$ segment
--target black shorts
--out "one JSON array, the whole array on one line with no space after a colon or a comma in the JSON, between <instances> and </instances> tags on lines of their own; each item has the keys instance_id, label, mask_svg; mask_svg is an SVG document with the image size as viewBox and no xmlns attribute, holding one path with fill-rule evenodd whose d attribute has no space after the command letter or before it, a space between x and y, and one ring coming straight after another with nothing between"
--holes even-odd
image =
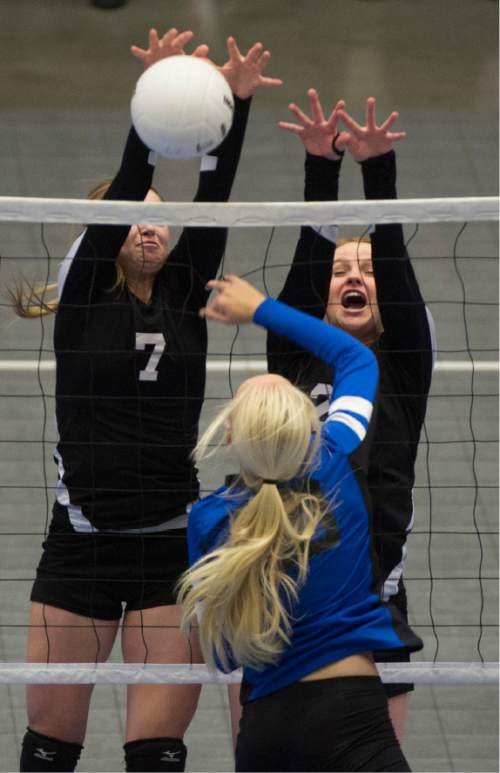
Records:
<instances>
[{"instance_id":1,"label":"black shorts","mask_svg":"<svg viewBox=\"0 0 500 773\"><path fill-rule=\"evenodd\" d=\"M31 594L31 601L43 603L87 617L106 620L117 620L122 617L124 603L126 611L176 604L175 586L180 576L188 567L188 559L186 529L180 529L140 534L87 534L75 532L70 523L64 507L55 509L48 536L43 544L43 552Z\"/></svg>"},{"instance_id":2,"label":"black shorts","mask_svg":"<svg viewBox=\"0 0 500 773\"><path fill-rule=\"evenodd\" d=\"M399 663L410 662L410 656L407 650L380 650L373 652L374 661L378 662ZM399 582L398 593L390 598L390 605L394 606L405 622L408 622L407 597L406 590L402 577ZM384 685L388 699L389 698L408 693L414 690L414 685L411 683L388 683Z\"/></svg>"},{"instance_id":3,"label":"black shorts","mask_svg":"<svg viewBox=\"0 0 500 773\"><path fill-rule=\"evenodd\" d=\"M398 743L388 713L387 700L380 678L374 677L344 677L295 683L273 694L244 704L236 750L236 771L409 771L410 769Z\"/></svg>"}]
</instances>

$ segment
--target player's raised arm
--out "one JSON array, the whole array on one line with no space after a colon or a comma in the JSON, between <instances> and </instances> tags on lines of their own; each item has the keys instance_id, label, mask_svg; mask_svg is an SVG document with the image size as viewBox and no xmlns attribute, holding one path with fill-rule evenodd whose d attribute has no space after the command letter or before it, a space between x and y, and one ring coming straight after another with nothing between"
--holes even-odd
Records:
<instances>
[{"instance_id":1,"label":"player's raised arm","mask_svg":"<svg viewBox=\"0 0 500 773\"><path fill-rule=\"evenodd\" d=\"M308 89L309 114L293 103L288 107L296 119L295 123L279 121L280 128L294 134L302 143L306 152L304 197L306 201L335 201L338 197L339 175L348 135L345 131L338 132L338 112L346 106L343 100L337 101L330 113L326 116L317 91ZM337 229L333 224L318 228L302 227L292 263L278 298L285 303L319 318L325 317ZM310 359L310 353L298 350L296 344L278 337L270 331L268 335L267 350L269 370L286 376L294 382L307 382Z\"/></svg>"}]
</instances>

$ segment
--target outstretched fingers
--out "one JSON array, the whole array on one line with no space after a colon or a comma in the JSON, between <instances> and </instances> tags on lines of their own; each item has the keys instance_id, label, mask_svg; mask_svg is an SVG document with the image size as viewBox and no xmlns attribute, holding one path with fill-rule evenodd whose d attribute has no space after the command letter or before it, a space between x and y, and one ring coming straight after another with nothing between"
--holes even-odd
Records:
<instances>
[{"instance_id":1,"label":"outstretched fingers","mask_svg":"<svg viewBox=\"0 0 500 773\"><path fill-rule=\"evenodd\" d=\"M293 133L297 135L301 135L304 131L304 127L289 122L279 121L278 124L280 128Z\"/></svg>"},{"instance_id":2,"label":"outstretched fingers","mask_svg":"<svg viewBox=\"0 0 500 773\"><path fill-rule=\"evenodd\" d=\"M134 45L130 46L130 50L133 56L134 56L140 60L141 60L144 64L146 60L148 55L148 52Z\"/></svg>"},{"instance_id":3,"label":"outstretched fingers","mask_svg":"<svg viewBox=\"0 0 500 773\"><path fill-rule=\"evenodd\" d=\"M354 133L358 135L363 133L363 129L344 109L340 109L337 114L338 116L349 129Z\"/></svg>"},{"instance_id":4,"label":"outstretched fingers","mask_svg":"<svg viewBox=\"0 0 500 773\"><path fill-rule=\"evenodd\" d=\"M179 32L176 28L172 28L166 31L160 39L156 28L150 28L148 35L148 49L143 49L135 45L131 46L131 53L136 57L141 60L146 68L161 59L174 55L185 55L184 47L190 42L193 37L194 33L190 30ZM208 46L204 54L199 53L200 47L198 47L196 55L199 56L208 54Z\"/></svg>"},{"instance_id":5,"label":"outstretched fingers","mask_svg":"<svg viewBox=\"0 0 500 773\"><path fill-rule=\"evenodd\" d=\"M151 28L148 33L148 49L144 49L133 44L130 49L133 55L144 63L146 64L152 53L157 51L159 47L159 39L157 29ZM177 30L175 30L175 34L177 34Z\"/></svg>"},{"instance_id":6,"label":"outstretched fingers","mask_svg":"<svg viewBox=\"0 0 500 773\"><path fill-rule=\"evenodd\" d=\"M308 95L312 114L314 118L317 123L321 123L325 122L325 118L322 106L319 97L318 92L312 88L308 90Z\"/></svg>"},{"instance_id":7,"label":"outstretched fingers","mask_svg":"<svg viewBox=\"0 0 500 773\"><path fill-rule=\"evenodd\" d=\"M242 54L234 38L230 36L227 40L229 60L219 69L226 78L234 93L241 98L245 99L250 96L261 86L282 86L282 79L265 76L261 75L271 56L270 52L264 49L262 43L258 42L251 46L246 54Z\"/></svg>"},{"instance_id":8,"label":"outstretched fingers","mask_svg":"<svg viewBox=\"0 0 500 773\"><path fill-rule=\"evenodd\" d=\"M279 86L283 85L283 80L279 78L264 76L261 74L271 58L271 54L269 50L264 50L257 61L256 65L260 75L260 85L269 86Z\"/></svg>"},{"instance_id":9,"label":"outstretched fingers","mask_svg":"<svg viewBox=\"0 0 500 773\"><path fill-rule=\"evenodd\" d=\"M369 131L374 131L376 128L376 100L372 97L368 97L366 104L366 126Z\"/></svg>"},{"instance_id":10,"label":"outstretched fingers","mask_svg":"<svg viewBox=\"0 0 500 773\"><path fill-rule=\"evenodd\" d=\"M290 103L288 108L295 116L305 128L313 125L313 121L294 103Z\"/></svg>"},{"instance_id":11,"label":"outstretched fingers","mask_svg":"<svg viewBox=\"0 0 500 773\"><path fill-rule=\"evenodd\" d=\"M230 61L235 62L240 62L243 58L243 57L233 36L227 37L227 48Z\"/></svg>"},{"instance_id":12,"label":"outstretched fingers","mask_svg":"<svg viewBox=\"0 0 500 773\"><path fill-rule=\"evenodd\" d=\"M404 132L397 132L391 133L393 132L386 133L386 138L392 142L398 141L406 138L407 137L407 133L403 131Z\"/></svg>"},{"instance_id":13,"label":"outstretched fingers","mask_svg":"<svg viewBox=\"0 0 500 773\"><path fill-rule=\"evenodd\" d=\"M209 46L205 44L201 44L193 51L192 56L200 58L207 58L209 53Z\"/></svg>"},{"instance_id":14,"label":"outstretched fingers","mask_svg":"<svg viewBox=\"0 0 500 773\"><path fill-rule=\"evenodd\" d=\"M330 126L335 127L339 116L339 111L345 109L346 104L344 100L338 100L331 112L327 120L327 122Z\"/></svg>"},{"instance_id":15,"label":"outstretched fingers","mask_svg":"<svg viewBox=\"0 0 500 773\"><path fill-rule=\"evenodd\" d=\"M153 28L149 30L148 37L148 43L150 49L154 49L158 47L159 43L159 38L158 33L156 29ZM169 31L177 34L177 30L174 30Z\"/></svg>"},{"instance_id":16,"label":"outstretched fingers","mask_svg":"<svg viewBox=\"0 0 500 773\"><path fill-rule=\"evenodd\" d=\"M162 37L162 42L165 44L171 44L172 42L179 33L177 28L171 28L166 31ZM152 30L150 30L149 41L151 47L154 37L158 44L158 37L157 33L155 29Z\"/></svg>"},{"instance_id":17,"label":"outstretched fingers","mask_svg":"<svg viewBox=\"0 0 500 773\"><path fill-rule=\"evenodd\" d=\"M180 33L174 37L171 43L173 48L179 49L179 53L185 53L183 49L185 45L190 42L194 35L193 31L187 31Z\"/></svg>"},{"instance_id":18,"label":"outstretched fingers","mask_svg":"<svg viewBox=\"0 0 500 773\"><path fill-rule=\"evenodd\" d=\"M380 127L380 130L386 132L389 130L399 117L399 113L397 111L393 111Z\"/></svg>"},{"instance_id":19,"label":"outstretched fingers","mask_svg":"<svg viewBox=\"0 0 500 773\"><path fill-rule=\"evenodd\" d=\"M245 57L246 61L250 64L254 64L258 61L262 54L263 50L263 46L261 42L256 42L248 51Z\"/></svg>"}]
</instances>

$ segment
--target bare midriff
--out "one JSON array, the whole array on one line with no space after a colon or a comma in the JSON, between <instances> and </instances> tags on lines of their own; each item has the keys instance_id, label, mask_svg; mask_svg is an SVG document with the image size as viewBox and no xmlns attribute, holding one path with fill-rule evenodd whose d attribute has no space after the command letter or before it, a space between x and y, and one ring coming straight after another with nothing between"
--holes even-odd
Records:
<instances>
[{"instance_id":1,"label":"bare midriff","mask_svg":"<svg viewBox=\"0 0 500 773\"><path fill-rule=\"evenodd\" d=\"M377 676L378 672L375 666L371 653L359 653L338 661L331 663L312 672L303 677L300 681L312 681L337 677L360 676Z\"/></svg>"}]
</instances>

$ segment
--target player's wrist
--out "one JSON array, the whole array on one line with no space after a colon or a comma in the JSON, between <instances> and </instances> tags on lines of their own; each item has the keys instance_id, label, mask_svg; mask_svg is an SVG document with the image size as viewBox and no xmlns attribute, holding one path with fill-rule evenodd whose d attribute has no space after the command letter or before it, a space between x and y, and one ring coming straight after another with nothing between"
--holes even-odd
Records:
<instances>
[{"instance_id":1,"label":"player's wrist","mask_svg":"<svg viewBox=\"0 0 500 773\"><path fill-rule=\"evenodd\" d=\"M331 145L333 155L331 160L341 160L345 154L345 150L340 149L336 144L340 136L338 131L333 138Z\"/></svg>"}]
</instances>

